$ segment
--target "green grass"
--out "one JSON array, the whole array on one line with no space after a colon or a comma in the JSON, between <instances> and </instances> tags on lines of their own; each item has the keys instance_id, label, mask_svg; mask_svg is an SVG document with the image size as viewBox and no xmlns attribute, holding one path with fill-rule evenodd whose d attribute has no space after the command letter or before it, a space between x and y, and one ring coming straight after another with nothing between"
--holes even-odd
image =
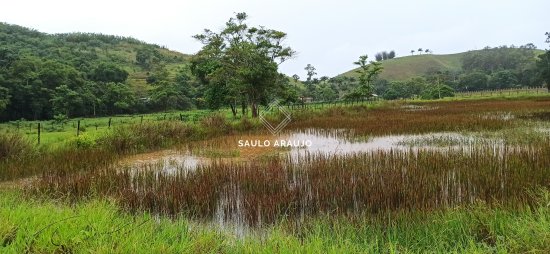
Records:
<instances>
[{"instance_id":1,"label":"green grass","mask_svg":"<svg viewBox=\"0 0 550 254\"><path fill-rule=\"evenodd\" d=\"M0 191L0 253L22 253L26 251L33 253L366 253L526 253L548 253L550 249L550 198L547 192L540 193L539 203L528 209L527 207L513 210L487 206L483 204L424 214L395 214L377 218L365 217L335 219L322 216L308 219L299 226L284 222L240 238L225 230L183 219L170 220L156 217L146 213L131 215L121 212L114 203L104 200L94 200L67 205L50 200L28 199L18 191Z\"/></svg>"},{"instance_id":2,"label":"green grass","mask_svg":"<svg viewBox=\"0 0 550 254\"><path fill-rule=\"evenodd\" d=\"M193 110L191 111L179 111L163 113L158 113L134 115L120 115L108 117L86 118L76 118L70 119L62 124L56 123L52 120L40 121L13 121L0 124L0 133L5 132L18 132L25 135L32 143L37 144L38 138L38 123L41 123L41 146L48 148L59 148L77 140L77 123L80 119L81 125L81 130L80 135L85 138L94 140L104 135L110 131L109 127L109 119L111 119L111 128L115 128L135 124L141 123L143 118L143 123L167 120L180 120L180 113L184 121L193 123L198 121L205 116L210 115L212 111L206 110ZM226 115L230 112L221 111Z\"/></svg>"},{"instance_id":3,"label":"green grass","mask_svg":"<svg viewBox=\"0 0 550 254\"><path fill-rule=\"evenodd\" d=\"M380 74L380 78L392 81L405 80L415 77L422 76L431 71L447 71L456 72L462 70L462 59L467 52L453 54L441 55L428 54L404 56L388 60L382 61L382 65L384 68L383 72ZM359 77L356 72L357 68L344 73L340 75L351 77ZM542 53L542 50L538 50L537 53Z\"/></svg>"},{"instance_id":4,"label":"green grass","mask_svg":"<svg viewBox=\"0 0 550 254\"><path fill-rule=\"evenodd\" d=\"M442 70L457 71L461 70L462 58L465 53L457 53L459 54L441 55L426 54L422 55L406 56L383 61L382 65L384 68L383 72L380 74L380 78L393 81L394 80L405 80L410 78L424 75L427 72L433 70ZM355 69L342 74L343 76L358 77Z\"/></svg>"}]
</instances>

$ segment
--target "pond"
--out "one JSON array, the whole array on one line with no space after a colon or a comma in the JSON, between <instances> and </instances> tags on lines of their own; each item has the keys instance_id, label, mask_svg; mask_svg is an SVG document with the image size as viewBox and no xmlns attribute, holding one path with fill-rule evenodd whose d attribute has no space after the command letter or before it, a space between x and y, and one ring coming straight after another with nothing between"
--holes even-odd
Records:
<instances>
[{"instance_id":1,"label":"pond","mask_svg":"<svg viewBox=\"0 0 550 254\"><path fill-rule=\"evenodd\" d=\"M414 135L393 135L366 137L355 137L352 131L339 129L328 130L312 129L287 132L277 136L269 135L236 135L220 137L205 141L196 142L184 147L179 148L129 156L121 160L122 166L143 170L149 168L167 173L176 173L180 170L194 170L201 165L206 165L214 161L221 162L243 163L271 156L289 156L293 162L297 163L303 158L311 154L326 156L340 156L381 151L391 151L414 152L420 150L434 150L443 151L464 149L466 151L472 146L480 141L480 137L451 132ZM495 144L502 143L494 141Z\"/></svg>"}]
</instances>

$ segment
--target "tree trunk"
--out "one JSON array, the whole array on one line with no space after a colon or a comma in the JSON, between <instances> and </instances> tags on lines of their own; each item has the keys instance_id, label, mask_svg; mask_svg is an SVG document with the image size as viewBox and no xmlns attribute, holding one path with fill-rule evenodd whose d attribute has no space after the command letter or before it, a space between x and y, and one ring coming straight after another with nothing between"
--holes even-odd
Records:
<instances>
[{"instance_id":1,"label":"tree trunk","mask_svg":"<svg viewBox=\"0 0 550 254\"><path fill-rule=\"evenodd\" d=\"M252 116L253 118L257 118L258 116L258 106L256 102L252 101L251 104Z\"/></svg>"},{"instance_id":2,"label":"tree trunk","mask_svg":"<svg viewBox=\"0 0 550 254\"><path fill-rule=\"evenodd\" d=\"M241 108L243 117L244 116L248 115L247 114L246 110L247 108L246 102L243 100L241 103Z\"/></svg>"},{"instance_id":3,"label":"tree trunk","mask_svg":"<svg viewBox=\"0 0 550 254\"><path fill-rule=\"evenodd\" d=\"M233 115L233 118L236 118L237 116L237 109L235 104L234 103L230 103L231 110Z\"/></svg>"}]
</instances>

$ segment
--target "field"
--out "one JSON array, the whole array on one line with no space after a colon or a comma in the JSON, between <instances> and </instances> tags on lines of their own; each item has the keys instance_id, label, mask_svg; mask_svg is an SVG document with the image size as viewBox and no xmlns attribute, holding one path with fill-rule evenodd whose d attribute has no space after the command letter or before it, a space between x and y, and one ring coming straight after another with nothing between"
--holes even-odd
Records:
<instances>
[{"instance_id":1,"label":"field","mask_svg":"<svg viewBox=\"0 0 550 254\"><path fill-rule=\"evenodd\" d=\"M371 253L525 252L546 253L550 251L550 97L545 94L518 94L505 97L448 99L437 101L399 101L309 106L305 108L290 108L292 120L282 133L271 135L257 119L242 117L233 120L228 110L216 112L198 111L148 115L113 117L108 129L109 118L80 119L85 131L77 138L73 119L61 126L45 123L42 144L37 146L32 127L38 123L10 123L1 125L0 154L0 252L61 253L218 253L297 252L320 253L364 252ZM273 144L279 141L308 140L311 145L269 146L238 146L240 140L263 140ZM283 117L275 112L265 117L275 125Z\"/></svg>"}]
</instances>

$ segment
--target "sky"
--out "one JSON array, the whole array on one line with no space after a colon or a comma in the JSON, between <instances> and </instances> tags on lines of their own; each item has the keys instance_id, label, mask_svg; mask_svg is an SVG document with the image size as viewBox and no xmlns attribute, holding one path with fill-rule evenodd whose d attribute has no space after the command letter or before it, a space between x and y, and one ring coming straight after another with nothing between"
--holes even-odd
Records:
<instances>
[{"instance_id":1,"label":"sky","mask_svg":"<svg viewBox=\"0 0 550 254\"><path fill-rule=\"evenodd\" d=\"M354 68L353 63L361 55L368 54L372 60L376 52L395 50L398 57L410 55L411 49L428 48L436 54L447 54L479 49L487 46L535 44L539 48L547 48L545 32L550 31L550 22L547 13L550 8L550 0L525 0L521 1L499 0L457 0L453 1L435 0L341 0L335 1L315 0L194 0L169 1L165 0L146 1L132 0L87 0L17 0L0 3L0 21L32 28L48 33L89 32L129 36L188 54L196 53L203 46L191 37L207 28L217 31L223 27L225 22L237 12L246 12L249 16L249 24L255 26L261 25L288 33L288 39L284 42L298 52L297 56L281 65L279 70L288 75L298 74L302 78L306 77L304 67L308 64L314 65L319 76L334 76Z\"/></svg>"}]
</instances>

